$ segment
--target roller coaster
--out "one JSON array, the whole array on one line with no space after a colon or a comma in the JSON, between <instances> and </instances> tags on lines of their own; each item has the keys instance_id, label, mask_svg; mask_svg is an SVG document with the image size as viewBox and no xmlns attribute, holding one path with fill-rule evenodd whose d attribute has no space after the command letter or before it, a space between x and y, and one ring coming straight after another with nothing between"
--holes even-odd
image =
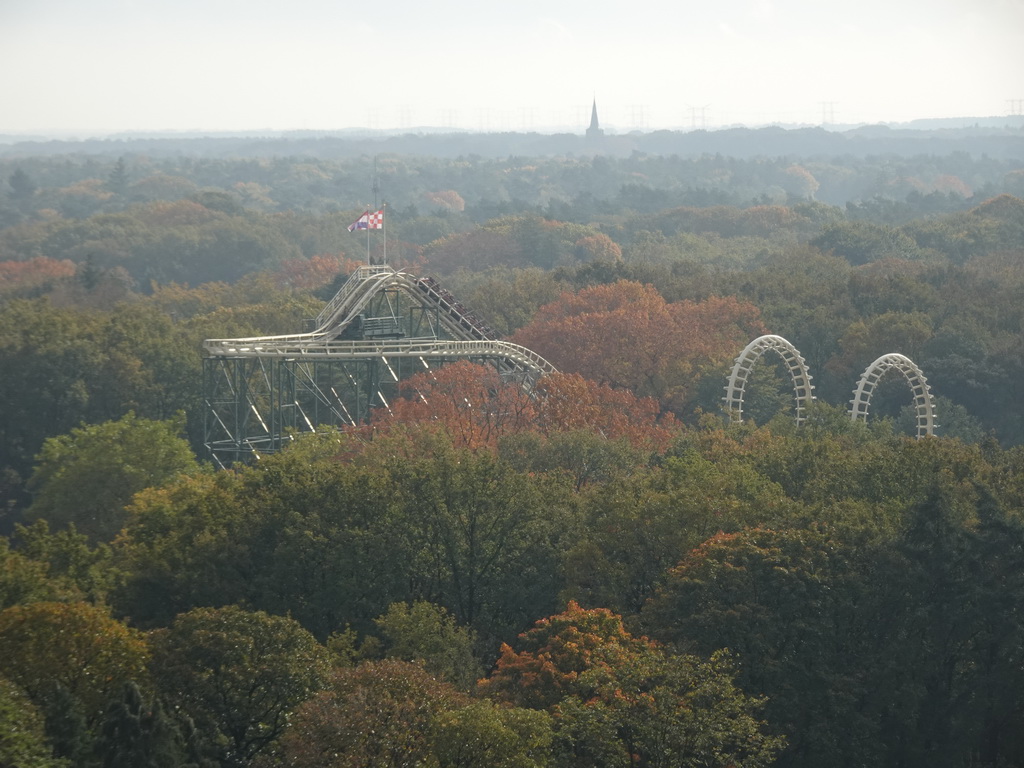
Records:
<instances>
[{"instance_id":1,"label":"roller coaster","mask_svg":"<svg viewBox=\"0 0 1024 768\"><path fill-rule=\"evenodd\" d=\"M205 443L215 462L224 467L242 458L278 450L297 431L315 431L319 425L354 425L367 421L373 408L388 408L402 380L452 361L466 360L493 365L504 380L532 384L539 377L555 370L545 359L525 347L497 339L494 331L431 277L419 277L386 265L366 265L355 270L314 321L315 331L297 334L229 339L209 339L204 342Z\"/></svg>"},{"instance_id":2,"label":"roller coaster","mask_svg":"<svg viewBox=\"0 0 1024 768\"><path fill-rule=\"evenodd\" d=\"M539 377L556 371L552 365L528 348L497 339L494 331L432 278L416 276L387 265L365 265L356 269L311 324L316 330L297 334L204 341L205 444L215 462L223 468L241 459L279 450L296 432L315 431L323 424L335 427L366 423L375 408L389 409L403 381L414 375L460 359L494 366L503 380L531 387ZM768 352L781 356L794 386L796 422L801 425L814 398L811 376L799 351L782 336L766 335L751 341L736 359L725 389L724 410L732 423L743 421L743 401L749 374L760 358ZM866 420L875 386L888 371L901 372L913 392L917 418L917 437L935 434L935 408L925 376L912 361L893 352L878 358L867 368L856 386L850 412L852 420Z\"/></svg>"},{"instance_id":3,"label":"roller coaster","mask_svg":"<svg viewBox=\"0 0 1024 768\"><path fill-rule=\"evenodd\" d=\"M743 400L748 377L755 364L767 351L781 356L791 378L794 390L796 423L801 424L805 421L807 408L814 400L810 374L804 359L793 345L781 336L764 335L750 342L736 359L725 389L724 409L733 423L741 423L743 419ZM890 353L879 357L866 368L857 383L851 403L850 416L853 421L867 421L872 394L881 378L892 370L902 374L913 395L918 439L934 435L936 427L934 399L924 374L914 362L902 354Z\"/></svg>"}]
</instances>

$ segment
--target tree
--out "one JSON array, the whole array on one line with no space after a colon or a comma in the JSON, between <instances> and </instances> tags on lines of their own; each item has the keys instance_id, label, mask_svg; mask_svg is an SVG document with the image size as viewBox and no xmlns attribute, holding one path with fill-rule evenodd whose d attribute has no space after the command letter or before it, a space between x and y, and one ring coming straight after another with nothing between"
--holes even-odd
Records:
<instances>
[{"instance_id":1,"label":"tree","mask_svg":"<svg viewBox=\"0 0 1024 768\"><path fill-rule=\"evenodd\" d=\"M49 288L75 275L76 271L75 266L70 260L57 260L41 256L24 261L0 262L0 296L25 295L28 291Z\"/></svg>"},{"instance_id":2,"label":"tree","mask_svg":"<svg viewBox=\"0 0 1024 768\"><path fill-rule=\"evenodd\" d=\"M678 426L671 414L661 415L657 400L650 397L638 397L631 391L598 384L577 374L552 374L541 380L536 387L539 395L538 411L534 429L549 437L584 430L592 431L611 441L622 440L638 451L654 452L663 451L678 432Z\"/></svg>"},{"instance_id":3,"label":"tree","mask_svg":"<svg viewBox=\"0 0 1024 768\"><path fill-rule=\"evenodd\" d=\"M760 766L769 764L782 743L780 739L765 735L756 714L764 702L744 695L734 684L735 671L727 655L719 652L706 662L691 656L675 656L645 638L629 634L618 615L604 609L585 610L571 601L565 612L540 621L518 639L518 652L506 645L491 677L480 682L480 691L485 695L552 712L555 723L556 757L559 765L582 766Z\"/></svg>"},{"instance_id":4,"label":"tree","mask_svg":"<svg viewBox=\"0 0 1024 768\"><path fill-rule=\"evenodd\" d=\"M7 679L0 677L0 766L15 768L63 768L67 765L64 761L54 758L45 734L42 714L25 693Z\"/></svg>"},{"instance_id":5,"label":"tree","mask_svg":"<svg viewBox=\"0 0 1024 768\"><path fill-rule=\"evenodd\" d=\"M480 676L482 671L473 654L475 635L471 630L457 625L453 617L442 607L423 601L411 603L393 603L386 613L374 620L383 638L383 654L387 657L423 664L425 670L440 679L451 683L462 690L469 690Z\"/></svg>"},{"instance_id":6,"label":"tree","mask_svg":"<svg viewBox=\"0 0 1024 768\"><path fill-rule=\"evenodd\" d=\"M98 733L95 750L104 768L178 768L187 762L184 740L176 722L156 698L147 700L136 683L127 682L120 699L111 702Z\"/></svg>"},{"instance_id":7,"label":"tree","mask_svg":"<svg viewBox=\"0 0 1024 768\"><path fill-rule=\"evenodd\" d=\"M392 524L397 526L392 536L395 541L407 541L408 551L415 561L409 574L415 579L415 597L448 606L459 622L470 626L486 640L504 636L530 618L548 611L560 586L558 552L571 527L565 485L555 478L523 476L490 454L448 449L430 458L397 465L390 470L394 491L401 506Z\"/></svg>"},{"instance_id":8,"label":"tree","mask_svg":"<svg viewBox=\"0 0 1024 768\"><path fill-rule=\"evenodd\" d=\"M26 690L35 702L44 703L51 699L56 683L64 687L81 705L83 714L90 725L98 724L109 701L119 695L125 682L144 679L149 650L141 634L111 617L106 609L84 603L39 602L11 607L0 613L0 673Z\"/></svg>"},{"instance_id":9,"label":"tree","mask_svg":"<svg viewBox=\"0 0 1024 768\"><path fill-rule=\"evenodd\" d=\"M180 476L162 488L151 488L137 495L129 510L129 524L114 549L126 579L113 598L118 608L144 626L166 625L176 614L197 607L237 603L276 614L290 614L322 641L348 625L365 634L391 603L425 596L409 593L416 581L409 575L418 561L414 552L405 548L412 537L398 520L400 500L388 477L386 440L374 440L370 446L383 452L364 461L358 454L349 465L336 459L351 441L366 450L354 437L323 432L298 438L291 449L264 458L255 466L231 473L217 472Z\"/></svg>"},{"instance_id":10,"label":"tree","mask_svg":"<svg viewBox=\"0 0 1024 768\"><path fill-rule=\"evenodd\" d=\"M475 768L479 766L492 766L496 768L543 768L550 765L551 749L553 738L552 720L547 713L529 709L499 706L487 700L476 700L459 708L440 712L435 719L431 731L439 768Z\"/></svg>"},{"instance_id":11,"label":"tree","mask_svg":"<svg viewBox=\"0 0 1024 768\"><path fill-rule=\"evenodd\" d=\"M621 617L606 609L584 609L571 600L563 612L537 621L534 627L519 636L516 651L509 644L502 643L500 656L491 675L480 681L479 690L484 695L532 708L548 708L579 689L577 684L581 674L597 666L613 666L631 654L653 647L647 639L631 635L623 625Z\"/></svg>"},{"instance_id":12,"label":"tree","mask_svg":"<svg viewBox=\"0 0 1024 768\"><path fill-rule=\"evenodd\" d=\"M573 593L589 604L605 606L628 615L636 614L651 599L671 568L702 542L722 531L735 532L747 526L779 524L794 514L799 507L787 498L780 487L735 458L718 457L712 461L691 449L661 460L658 466L607 482L588 494L583 504L581 533L566 556L566 579Z\"/></svg>"},{"instance_id":13,"label":"tree","mask_svg":"<svg viewBox=\"0 0 1024 768\"><path fill-rule=\"evenodd\" d=\"M475 449L483 447L496 447L499 437L507 432L521 430L535 418L534 402L525 388L516 382L506 383L494 368L465 361L444 365L440 370L418 374L402 382L404 397L394 402L386 415L382 414L379 420L385 423L434 422L443 425L457 447Z\"/></svg>"},{"instance_id":14,"label":"tree","mask_svg":"<svg viewBox=\"0 0 1024 768\"><path fill-rule=\"evenodd\" d=\"M553 273L535 267L519 268L494 267L486 270L462 268L445 281L445 285L458 297L462 303L484 318L500 335L508 335L527 324L539 307L554 300L561 291Z\"/></svg>"},{"instance_id":15,"label":"tree","mask_svg":"<svg viewBox=\"0 0 1024 768\"><path fill-rule=\"evenodd\" d=\"M816 237L810 241L811 245L818 248L823 252L842 257L855 266L862 265L887 258L916 259L921 257L921 253L914 240L899 230L892 227L860 221L831 223Z\"/></svg>"},{"instance_id":16,"label":"tree","mask_svg":"<svg viewBox=\"0 0 1024 768\"><path fill-rule=\"evenodd\" d=\"M176 617L170 628L153 632L153 676L170 701L195 717L197 727L208 735L210 742L224 745L220 758L228 766L246 766L284 732L290 712L325 685L328 667L328 652L293 619L227 606L219 609L197 608Z\"/></svg>"},{"instance_id":17,"label":"tree","mask_svg":"<svg viewBox=\"0 0 1024 768\"><path fill-rule=\"evenodd\" d=\"M727 652L716 652L707 662L692 656L672 655L656 649L647 649L610 668L595 667L580 674L578 692L555 706L555 719L562 765L643 766L647 768L705 767L730 768L753 768L772 765L785 739L765 734L765 723L758 718L765 700L748 697L735 685L736 667Z\"/></svg>"},{"instance_id":18,"label":"tree","mask_svg":"<svg viewBox=\"0 0 1024 768\"><path fill-rule=\"evenodd\" d=\"M13 605L54 599L57 591L47 577L47 565L27 557L21 553L11 550L8 539L0 537L0 611Z\"/></svg>"},{"instance_id":19,"label":"tree","mask_svg":"<svg viewBox=\"0 0 1024 768\"><path fill-rule=\"evenodd\" d=\"M744 690L768 696L765 717L790 743L781 760L786 765L856 765L879 760L876 724L868 712L878 635L888 637L898 619L884 610L881 596L866 577L864 561L872 551L861 552L822 531L752 529L714 536L689 554L669 574L667 582L644 611L645 624L655 637L686 651L704 654L726 646L742 661L738 682ZM843 722L842 729L828 725Z\"/></svg>"},{"instance_id":20,"label":"tree","mask_svg":"<svg viewBox=\"0 0 1024 768\"><path fill-rule=\"evenodd\" d=\"M24 203L31 199L35 194L37 188L35 183L25 171L19 167L8 177L8 182L11 188L10 196L19 203Z\"/></svg>"},{"instance_id":21,"label":"tree","mask_svg":"<svg viewBox=\"0 0 1024 768\"><path fill-rule=\"evenodd\" d=\"M680 408L692 394L694 378L704 369L732 358L761 327L755 307L731 298L714 298L699 302L667 303L654 287L624 280L613 284L588 287L575 294L563 293L556 301L542 307L529 325L517 331L512 340L539 352L562 372L578 374L599 383L630 390L639 397L655 397L663 408Z\"/></svg>"},{"instance_id":22,"label":"tree","mask_svg":"<svg viewBox=\"0 0 1024 768\"><path fill-rule=\"evenodd\" d=\"M122 527L127 517L124 509L134 494L146 488L158 485L183 472L196 471L198 465L187 442L179 436L184 420L155 421L138 418L131 412L117 421L75 428L69 435L49 438L45 441L29 484L35 498L27 514L30 519L45 519L59 527L72 523L94 541L110 541Z\"/></svg>"},{"instance_id":23,"label":"tree","mask_svg":"<svg viewBox=\"0 0 1024 768\"><path fill-rule=\"evenodd\" d=\"M297 768L411 768L418 765L430 765L433 751L430 730L439 712L466 704L467 698L450 685L437 681L417 665L396 660L363 663L355 668L334 670L329 688L300 706L295 713L291 727L283 734L278 749L282 763Z\"/></svg>"},{"instance_id":24,"label":"tree","mask_svg":"<svg viewBox=\"0 0 1024 768\"><path fill-rule=\"evenodd\" d=\"M19 544L19 552L32 562L44 568L49 590L53 596L47 599L65 601L82 600L98 603L103 603L118 576L113 566L110 548L102 543L91 547L86 536L77 532L73 525L66 529L51 532L47 521L40 520L30 526L17 525L15 541Z\"/></svg>"},{"instance_id":25,"label":"tree","mask_svg":"<svg viewBox=\"0 0 1024 768\"><path fill-rule=\"evenodd\" d=\"M126 193L129 185L129 176L124 158L123 156L118 158L110 172L107 179L107 188L114 194L120 197Z\"/></svg>"},{"instance_id":26,"label":"tree","mask_svg":"<svg viewBox=\"0 0 1024 768\"><path fill-rule=\"evenodd\" d=\"M277 763L300 768L410 768L421 765L442 768L473 768L484 765L499 768L542 768L548 765L551 731L550 719L545 713L497 706L488 701L474 701L448 684L437 681L417 665L396 660L363 663L356 668L335 670L330 688L300 706L274 752Z\"/></svg>"},{"instance_id":27,"label":"tree","mask_svg":"<svg viewBox=\"0 0 1024 768\"><path fill-rule=\"evenodd\" d=\"M375 427L386 429L413 423L440 426L459 448L495 450L504 437L534 431L552 439L572 432L590 431L610 441L622 441L639 451L658 451L667 447L677 430L672 415L660 416L657 400L650 398L638 398L631 391L598 384L577 374L551 374L543 378L531 392L517 381L507 382L491 367L460 360L439 370L415 375L402 383L405 396L393 402L388 412L375 415Z\"/></svg>"}]
</instances>

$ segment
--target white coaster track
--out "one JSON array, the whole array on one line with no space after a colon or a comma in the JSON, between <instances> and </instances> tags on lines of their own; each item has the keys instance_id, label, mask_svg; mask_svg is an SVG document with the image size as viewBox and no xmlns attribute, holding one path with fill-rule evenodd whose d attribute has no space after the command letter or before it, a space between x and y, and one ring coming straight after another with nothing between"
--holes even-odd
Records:
<instances>
[{"instance_id":1,"label":"white coaster track","mask_svg":"<svg viewBox=\"0 0 1024 768\"><path fill-rule=\"evenodd\" d=\"M725 389L724 408L731 422L741 424L744 393L748 377L754 365L765 352L772 351L781 356L787 367L793 383L795 399L795 417L797 424L802 424L806 418L806 409L813 401L811 377L805 362L796 347L783 337L775 335L765 335L752 340L736 359ZM909 358L897 353L889 353L878 358L868 366L855 388L850 413L852 421L866 421L873 392L880 379L894 369L903 375L913 395L917 421L917 437L932 436L936 427L934 402L924 374Z\"/></svg>"},{"instance_id":2,"label":"white coaster track","mask_svg":"<svg viewBox=\"0 0 1024 768\"><path fill-rule=\"evenodd\" d=\"M492 331L428 276L420 278L385 265L359 267L315 320L318 328L310 333L228 339L209 339L204 342L204 349L209 356L238 357L336 358L390 357L439 358L449 359L462 357L493 358L514 369L541 375L554 372L554 367L539 355L522 346L495 339ZM337 338L357 320L372 298L389 289L403 291L419 302L428 302L438 308L437 316L438 326L429 337L391 340L344 340ZM453 337L439 339L439 333Z\"/></svg>"}]
</instances>

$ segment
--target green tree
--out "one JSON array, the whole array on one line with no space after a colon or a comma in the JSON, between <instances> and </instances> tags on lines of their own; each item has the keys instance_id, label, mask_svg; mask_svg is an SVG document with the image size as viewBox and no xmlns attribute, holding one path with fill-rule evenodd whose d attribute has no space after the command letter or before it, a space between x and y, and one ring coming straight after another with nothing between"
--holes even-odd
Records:
<instances>
[{"instance_id":1,"label":"green tree","mask_svg":"<svg viewBox=\"0 0 1024 768\"><path fill-rule=\"evenodd\" d=\"M129 177L126 164L123 155L115 163L108 176L106 186L112 193L120 197L126 193L129 185Z\"/></svg>"},{"instance_id":2,"label":"green tree","mask_svg":"<svg viewBox=\"0 0 1024 768\"><path fill-rule=\"evenodd\" d=\"M31 178L23 169L19 167L8 177L8 183L11 188L10 196L16 201L23 203L31 199L35 194L37 190L37 186Z\"/></svg>"},{"instance_id":3,"label":"green tree","mask_svg":"<svg viewBox=\"0 0 1024 768\"><path fill-rule=\"evenodd\" d=\"M112 561L110 548L102 543L91 547L85 534L79 534L73 524L68 528L52 532L46 520L40 520L30 526L17 525L15 540L19 547L19 553L44 569L52 599L61 601L82 600L97 603L103 602L117 577Z\"/></svg>"},{"instance_id":4,"label":"green tree","mask_svg":"<svg viewBox=\"0 0 1024 768\"><path fill-rule=\"evenodd\" d=\"M153 657L152 674L170 702L194 716L199 730L207 734L209 741L220 746L220 759L228 766L246 766L285 731L291 711L325 685L329 663L327 650L293 619L227 606L219 609L197 608L176 617L170 628L152 633Z\"/></svg>"},{"instance_id":5,"label":"green tree","mask_svg":"<svg viewBox=\"0 0 1024 768\"><path fill-rule=\"evenodd\" d=\"M489 454L447 449L428 459L400 463L389 470L401 505L396 521L395 537L405 537L416 560L412 572L419 585L416 596L449 607L459 621L477 630L504 636L532 616L542 614L552 605L560 585L558 552L571 524L565 485L554 479L521 475Z\"/></svg>"},{"instance_id":6,"label":"green tree","mask_svg":"<svg viewBox=\"0 0 1024 768\"><path fill-rule=\"evenodd\" d=\"M68 435L50 438L45 441L29 486L35 498L27 514L30 519L44 519L61 528L72 523L93 541L109 541L120 531L126 519L125 507L134 494L146 488L158 485L183 472L195 471L198 466L187 442L179 436L183 425L183 419L159 421L138 418L131 412L117 421L76 428Z\"/></svg>"},{"instance_id":7,"label":"green tree","mask_svg":"<svg viewBox=\"0 0 1024 768\"><path fill-rule=\"evenodd\" d=\"M897 618L887 617L880 607L882 599L866 580L856 550L822 531L752 529L713 537L684 558L670 573L666 585L644 611L645 624L656 637L684 651L704 655L726 646L742 660L737 683L746 691L768 696L764 717L790 741L782 765L858 765L878 759L876 723L866 711L871 689L870 669L877 632L887 636Z\"/></svg>"},{"instance_id":8,"label":"green tree","mask_svg":"<svg viewBox=\"0 0 1024 768\"><path fill-rule=\"evenodd\" d=\"M695 450L683 450L655 467L601 484L583 499L582 507L583 523L580 534L565 557L569 592L589 604L605 606L628 615L637 614L663 581L668 570L709 537L721 531L733 532L750 525L770 525L786 519L799 508L778 486L743 461L722 457L706 458Z\"/></svg>"},{"instance_id":9,"label":"green tree","mask_svg":"<svg viewBox=\"0 0 1024 768\"><path fill-rule=\"evenodd\" d=\"M66 433L82 421L94 417L89 397L94 390L94 372L99 368L102 353L94 341L99 325L96 316L53 307L44 300L11 302L0 307L0 328L5 329L0 344L0 367L7 372L0 380L0 402L5 403L5 418L0 421L0 463L26 478L33 461L45 438ZM98 420L110 417L104 413Z\"/></svg>"},{"instance_id":10,"label":"green tree","mask_svg":"<svg viewBox=\"0 0 1024 768\"><path fill-rule=\"evenodd\" d=\"M460 627L444 608L424 601L410 603L393 603L385 614L374 620L383 638L383 652L386 657L422 663L425 670L463 690L470 689L483 672L474 655L475 634L467 628Z\"/></svg>"},{"instance_id":11,"label":"green tree","mask_svg":"<svg viewBox=\"0 0 1024 768\"><path fill-rule=\"evenodd\" d=\"M53 746L54 755L67 761L74 768L90 768L94 740L92 731L84 713L82 703L61 682L53 682L46 694L46 699L42 702L41 709L44 715L46 735Z\"/></svg>"},{"instance_id":12,"label":"green tree","mask_svg":"<svg viewBox=\"0 0 1024 768\"><path fill-rule=\"evenodd\" d=\"M46 737L42 714L25 693L7 679L0 677L0 766L15 768L65 768L67 762L53 757L53 751Z\"/></svg>"},{"instance_id":13,"label":"green tree","mask_svg":"<svg viewBox=\"0 0 1024 768\"><path fill-rule=\"evenodd\" d=\"M57 590L47 577L47 565L32 559L19 552L11 550L9 540L5 538L0 538L0 611L13 605L55 599Z\"/></svg>"},{"instance_id":14,"label":"green tree","mask_svg":"<svg viewBox=\"0 0 1024 768\"><path fill-rule=\"evenodd\" d=\"M99 722L109 701L119 695L125 681L144 679L149 650L146 642L137 631L110 617L106 609L84 603L39 602L26 605L16 605L0 613L0 673L26 690L35 702L45 703L52 697L56 683L64 687L81 705L86 722L93 726Z\"/></svg>"},{"instance_id":15,"label":"green tree","mask_svg":"<svg viewBox=\"0 0 1024 768\"><path fill-rule=\"evenodd\" d=\"M322 640L350 625L364 634L392 602L418 597L409 593L414 556L407 548L411 539L396 520L396 499L383 466L356 467L328 458L340 449L338 440L325 433L296 441L294 447L237 473L201 473L177 478L161 488L151 488L137 495L129 510L130 522L115 548L118 562L126 580L113 599L119 610L146 626L165 625L177 614L195 607L237 603L278 614L289 613Z\"/></svg>"},{"instance_id":16,"label":"green tree","mask_svg":"<svg viewBox=\"0 0 1024 768\"><path fill-rule=\"evenodd\" d=\"M717 652L705 661L692 656L680 656L649 648L609 668L594 667L579 675L578 692L554 707L562 765L643 766L647 768L693 767L748 768L773 765L785 739L765 734L765 723L758 718L765 701L747 696L735 685L736 667L727 652Z\"/></svg>"},{"instance_id":17,"label":"green tree","mask_svg":"<svg viewBox=\"0 0 1024 768\"><path fill-rule=\"evenodd\" d=\"M826 226L820 235L811 240L811 244L824 252L844 258L854 266L867 264L878 260L895 258L904 259L921 258L921 253L913 239L895 228L863 222L856 221L836 223Z\"/></svg>"},{"instance_id":18,"label":"green tree","mask_svg":"<svg viewBox=\"0 0 1024 768\"><path fill-rule=\"evenodd\" d=\"M330 687L299 707L275 751L276 763L297 768L411 768L415 766L433 766L437 768L473 768L486 765L501 768L540 768L547 767L552 733L547 713L496 706L488 701L474 701L449 684L437 681L419 665L391 659L335 671Z\"/></svg>"},{"instance_id":19,"label":"green tree","mask_svg":"<svg viewBox=\"0 0 1024 768\"><path fill-rule=\"evenodd\" d=\"M553 739L553 731L551 717L545 712L520 708L499 706L487 700L476 700L456 709L442 711L435 718L430 730L439 768L475 768L479 766L492 766L496 768L543 768L551 764L551 750Z\"/></svg>"}]
</instances>

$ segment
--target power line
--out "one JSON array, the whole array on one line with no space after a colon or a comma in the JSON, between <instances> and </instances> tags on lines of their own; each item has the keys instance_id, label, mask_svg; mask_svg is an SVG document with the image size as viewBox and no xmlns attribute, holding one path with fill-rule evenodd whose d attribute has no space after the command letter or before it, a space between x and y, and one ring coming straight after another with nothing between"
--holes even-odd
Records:
<instances>
[{"instance_id":1,"label":"power line","mask_svg":"<svg viewBox=\"0 0 1024 768\"><path fill-rule=\"evenodd\" d=\"M697 130L698 126L698 120L697 116L699 111L700 118L699 121L701 130L705 130L707 125L706 112L710 105L705 105L698 107L690 106L688 107L691 121L691 130Z\"/></svg>"}]
</instances>

